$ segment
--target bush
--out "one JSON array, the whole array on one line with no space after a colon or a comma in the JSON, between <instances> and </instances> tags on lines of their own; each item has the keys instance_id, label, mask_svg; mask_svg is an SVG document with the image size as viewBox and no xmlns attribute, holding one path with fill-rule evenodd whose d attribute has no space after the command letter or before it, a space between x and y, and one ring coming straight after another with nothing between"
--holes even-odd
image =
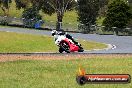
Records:
<instances>
[{"instance_id":1,"label":"bush","mask_svg":"<svg viewBox=\"0 0 132 88\"><path fill-rule=\"evenodd\" d=\"M37 8L31 7L33 8L29 8L23 11L22 17L23 19L23 23L26 27L30 27L34 28L36 23L40 21L41 19L42 21L42 17L39 13L39 10L35 9Z\"/></svg>"},{"instance_id":2,"label":"bush","mask_svg":"<svg viewBox=\"0 0 132 88\"><path fill-rule=\"evenodd\" d=\"M11 21L10 17L4 16L3 18L1 15L0 20L0 25L9 25L7 24L11 23L12 19Z\"/></svg>"},{"instance_id":3,"label":"bush","mask_svg":"<svg viewBox=\"0 0 132 88\"><path fill-rule=\"evenodd\" d=\"M6 20L1 20L0 23L0 25L8 25L8 21Z\"/></svg>"},{"instance_id":4,"label":"bush","mask_svg":"<svg viewBox=\"0 0 132 88\"><path fill-rule=\"evenodd\" d=\"M78 26L78 30L83 33L90 33L90 27L87 26L83 24L79 24ZM89 30L89 31L88 32L88 30Z\"/></svg>"},{"instance_id":5,"label":"bush","mask_svg":"<svg viewBox=\"0 0 132 88\"><path fill-rule=\"evenodd\" d=\"M108 5L108 9L106 17L104 20L103 25L107 27L106 31L107 30L108 31L112 31L113 30L112 27L118 27L114 30L118 35L118 32L122 32L123 30L123 28L125 28L130 20L132 16L131 12L130 11L130 6L125 2L121 0L114 0L113 2Z\"/></svg>"}]
</instances>

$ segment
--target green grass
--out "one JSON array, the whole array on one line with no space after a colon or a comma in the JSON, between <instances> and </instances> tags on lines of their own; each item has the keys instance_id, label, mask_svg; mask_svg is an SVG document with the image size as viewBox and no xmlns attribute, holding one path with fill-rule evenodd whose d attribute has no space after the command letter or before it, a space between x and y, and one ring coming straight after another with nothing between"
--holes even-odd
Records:
<instances>
[{"instance_id":1,"label":"green grass","mask_svg":"<svg viewBox=\"0 0 132 88\"><path fill-rule=\"evenodd\" d=\"M5 53L9 52L7 53L14 52L57 52L58 50L58 48L54 43L53 37L47 36L31 35L26 34L22 34L7 32L0 32L0 53ZM85 50L100 49L108 47L104 44L95 42L87 41L80 40L81 43Z\"/></svg>"},{"instance_id":2,"label":"green grass","mask_svg":"<svg viewBox=\"0 0 132 88\"><path fill-rule=\"evenodd\" d=\"M80 40L78 40L80 44L84 47L85 50L89 50L98 49L103 49L107 47L107 45L105 45L105 44L92 41Z\"/></svg>"},{"instance_id":3,"label":"green grass","mask_svg":"<svg viewBox=\"0 0 132 88\"><path fill-rule=\"evenodd\" d=\"M54 43L53 39L51 37L45 36L32 35L22 34L12 33L4 32L0 32L0 52L46 52L53 51L57 51L57 47L56 46Z\"/></svg>"},{"instance_id":4,"label":"green grass","mask_svg":"<svg viewBox=\"0 0 132 88\"><path fill-rule=\"evenodd\" d=\"M125 57L127 58L122 57L118 58L109 58L109 60L106 56L105 58L101 57L96 57L94 58L85 59L71 60L56 60L58 61L52 60L36 61L30 60L32 61L25 61L27 60L21 61L23 60L8 62L0 62L0 84L1 88L132 88L132 83L128 84L87 84L83 86L79 86L76 82L75 78L80 64L83 66L88 74L128 74L132 75L132 56L131 58Z\"/></svg>"}]
</instances>

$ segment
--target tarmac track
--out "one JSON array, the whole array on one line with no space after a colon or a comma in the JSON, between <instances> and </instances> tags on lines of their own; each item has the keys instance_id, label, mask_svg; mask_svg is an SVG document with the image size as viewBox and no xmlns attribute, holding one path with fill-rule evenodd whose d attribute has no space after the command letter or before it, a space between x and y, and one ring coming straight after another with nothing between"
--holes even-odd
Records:
<instances>
[{"instance_id":1,"label":"tarmac track","mask_svg":"<svg viewBox=\"0 0 132 88\"><path fill-rule=\"evenodd\" d=\"M88 51L88 50L82 53L71 53L74 54L132 54L132 36L121 36L109 35L105 35L89 34L73 33L68 33L71 35L75 38L78 39L88 40L95 41L111 45L109 48L101 50L96 50ZM51 32L49 31L39 30L35 30L20 28L0 28L0 31L12 32L21 33L29 34L42 35L50 35L51 37ZM26 55L33 54L58 54L56 53L26 53ZM25 53L20 53L23 54Z\"/></svg>"}]
</instances>

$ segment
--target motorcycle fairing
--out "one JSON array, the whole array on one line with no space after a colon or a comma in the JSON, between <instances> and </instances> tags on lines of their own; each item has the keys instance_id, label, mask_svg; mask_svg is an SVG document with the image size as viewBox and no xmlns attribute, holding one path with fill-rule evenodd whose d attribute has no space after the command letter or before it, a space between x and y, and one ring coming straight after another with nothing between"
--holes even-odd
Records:
<instances>
[{"instance_id":1,"label":"motorcycle fairing","mask_svg":"<svg viewBox=\"0 0 132 88\"><path fill-rule=\"evenodd\" d=\"M66 38L64 41L66 41L70 47L70 52L74 52L79 50L79 47L75 45L75 44L70 41L68 41L70 40Z\"/></svg>"}]
</instances>

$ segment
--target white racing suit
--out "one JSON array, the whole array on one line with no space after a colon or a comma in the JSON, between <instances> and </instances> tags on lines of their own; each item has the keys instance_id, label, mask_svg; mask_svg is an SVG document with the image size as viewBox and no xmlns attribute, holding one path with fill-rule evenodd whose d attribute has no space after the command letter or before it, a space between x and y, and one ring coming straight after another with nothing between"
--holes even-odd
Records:
<instances>
[{"instance_id":1,"label":"white racing suit","mask_svg":"<svg viewBox=\"0 0 132 88\"><path fill-rule=\"evenodd\" d=\"M58 35L54 35L55 44L58 45L59 45L60 42L66 38L68 38L70 42L71 42L77 45L78 46L80 46L80 44L73 39L73 37L68 34L56 34Z\"/></svg>"}]
</instances>

